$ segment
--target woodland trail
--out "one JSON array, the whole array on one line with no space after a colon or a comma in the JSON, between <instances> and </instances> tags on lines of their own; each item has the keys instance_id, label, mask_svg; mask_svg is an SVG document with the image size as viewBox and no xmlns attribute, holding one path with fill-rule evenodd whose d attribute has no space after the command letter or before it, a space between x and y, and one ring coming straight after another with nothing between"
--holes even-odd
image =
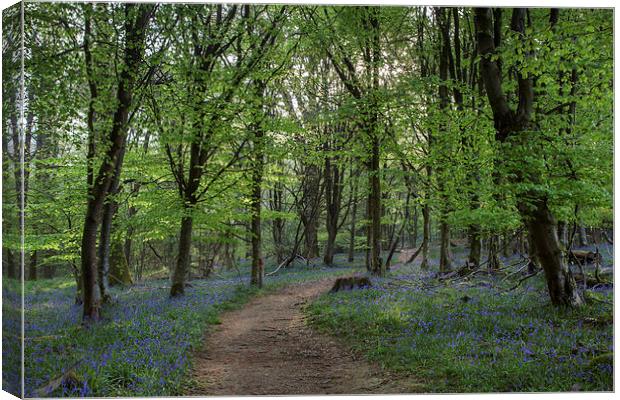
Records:
<instances>
[{"instance_id":1,"label":"woodland trail","mask_svg":"<svg viewBox=\"0 0 620 400\"><path fill-rule=\"evenodd\" d=\"M195 353L192 375L194 382L187 395L275 395L404 393L419 392L422 387L409 377L402 377L384 372L377 366L354 354L336 338L316 332L306 324L301 308L314 298L330 289L334 278L287 286L276 293L257 297L243 308L223 315L219 326L206 334L203 347Z\"/></svg>"}]
</instances>

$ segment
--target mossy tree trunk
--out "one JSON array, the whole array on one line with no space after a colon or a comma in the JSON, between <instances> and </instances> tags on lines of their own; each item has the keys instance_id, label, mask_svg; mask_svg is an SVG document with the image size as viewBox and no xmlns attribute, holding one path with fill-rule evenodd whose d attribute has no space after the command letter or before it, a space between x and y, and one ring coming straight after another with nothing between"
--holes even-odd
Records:
<instances>
[{"instance_id":1,"label":"mossy tree trunk","mask_svg":"<svg viewBox=\"0 0 620 400\"><path fill-rule=\"evenodd\" d=\"M110 255L109 284L110 286L125 285L131 285L133 282L128 262L124 250L123 242L120 240L114 240L110 247Z\"/></svg>"}]
</instances>

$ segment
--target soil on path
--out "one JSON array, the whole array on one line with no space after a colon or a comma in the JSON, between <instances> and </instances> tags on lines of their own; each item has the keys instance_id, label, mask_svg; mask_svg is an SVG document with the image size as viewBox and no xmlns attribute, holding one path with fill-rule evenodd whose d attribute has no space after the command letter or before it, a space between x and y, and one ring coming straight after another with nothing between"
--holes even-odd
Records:
<instances>
[{"instance_id":1,"label":"soil on path","mask_svg":"<svg viewBox=\"0 0 620 400\"><path fill-rule=\"evenodd\" d=\"M303 306L332 286L334 278L285 287L277 293L257 297L243 308L223 315L220 323L214 331L207 332L203 347L194 354L193 383L187 395L260 395L410 393L420 391L422 387L410 378L389 374L352 352L336 338L316 332L306 324L302 310Z\"/></svg>"}]
</instances>

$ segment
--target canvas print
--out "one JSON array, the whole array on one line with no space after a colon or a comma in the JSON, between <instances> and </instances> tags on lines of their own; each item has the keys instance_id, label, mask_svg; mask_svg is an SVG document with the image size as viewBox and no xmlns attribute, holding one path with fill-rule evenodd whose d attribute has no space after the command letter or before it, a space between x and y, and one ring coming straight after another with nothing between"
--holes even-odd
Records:
<instances>
[{"instance_id":1,"label":"canvas print","mask_svg":"<svg viewBox=\"0 0 620 400\"><path fill-rule=\"evenodd\" d=\"M613 391L613 66L613 9L207 3L41 2L19 2L2 13L2 390L19 397L117 397Z\"/></svg>"}]
</instances>

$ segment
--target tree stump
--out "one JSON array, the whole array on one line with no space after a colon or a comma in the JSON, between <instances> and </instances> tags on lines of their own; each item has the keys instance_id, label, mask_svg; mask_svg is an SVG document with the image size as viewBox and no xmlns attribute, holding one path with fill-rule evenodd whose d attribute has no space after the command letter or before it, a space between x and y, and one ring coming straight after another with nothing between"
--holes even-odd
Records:
<instances>
[{"instance_id":1,"label":"tree stump","mask_svg":"<svg viewBox=\"0 0 620 400\"><path fill-rule=\"evenodd\" d=\"M339 278L335 281L334 285L330 291L330 293L334 293L340 291L347 290L351 290L357 288L365 288L372 287L372 284L369 278L365 277L357 277L349 277Z\"/></svg>"}]
</instances>

